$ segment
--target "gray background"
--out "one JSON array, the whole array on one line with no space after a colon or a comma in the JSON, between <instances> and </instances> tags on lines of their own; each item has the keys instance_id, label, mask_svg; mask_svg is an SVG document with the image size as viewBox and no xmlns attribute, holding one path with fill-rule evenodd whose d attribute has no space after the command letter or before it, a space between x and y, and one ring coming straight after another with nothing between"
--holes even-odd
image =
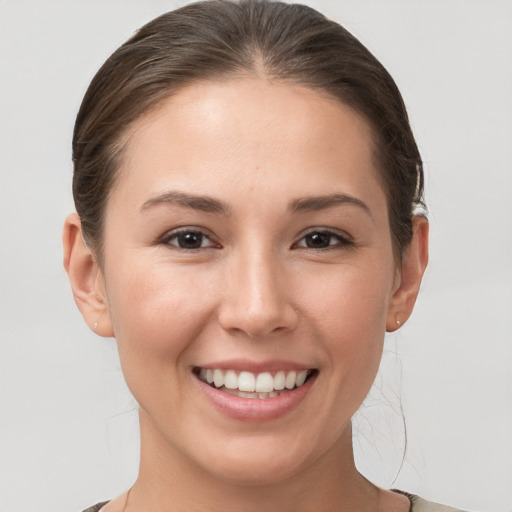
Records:
<instances>
[{"instance_id":1,"label":"gray background","mask_svg":"<svg viewBox=\"0 0 512 512\"><path fill-rule=\"evenodd\" d=\"M427 498L477 511L512 512L512 170L512 3L508 0L387 0L317 1L308 3L341 22L374 52L395 78L405 98L425 162L431 225L431 261L415 313L404 329L388 337L382 371L369 398L355 420L357 464L368 477L381 485L412 490ZM86 86L104 59L142 23L185 2L162 1L0 0L0 287L0 512L69 512L112 497L129 486L137 471L137 432L136 405L124 387L113 340L101 340L88 330L74 305L61 261L60 231L65 214L72 211L70 145L73 121ZM400 414L400 395L407 422L408 450L399 475L405 433Z\"/></svg>"}]
</instances>

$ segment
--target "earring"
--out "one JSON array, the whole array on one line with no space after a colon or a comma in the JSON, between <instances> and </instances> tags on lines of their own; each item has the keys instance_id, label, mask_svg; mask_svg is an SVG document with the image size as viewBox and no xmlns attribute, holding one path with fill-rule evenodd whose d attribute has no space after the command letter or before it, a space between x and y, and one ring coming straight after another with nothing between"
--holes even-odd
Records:
<instances>
[{"instance_id":1,"label":"earring","mask_svg":"<svg viewBox=\"0 0 512 512\"><path fill-rule=\"evenodd\" d=\"M98 324L98 322L94 322L93 326L93 330L96 331Z\"/></svg>"},{"instance_id":2,"label":"earring","mask_svg":"<svg viewBox=\"0 0 512 512\"><path fill-rule=\"evenodd\" d=\"M396 320L396 323L398 327L402 324L401 323L399 320Z\"/></svg>"}]
</instances>

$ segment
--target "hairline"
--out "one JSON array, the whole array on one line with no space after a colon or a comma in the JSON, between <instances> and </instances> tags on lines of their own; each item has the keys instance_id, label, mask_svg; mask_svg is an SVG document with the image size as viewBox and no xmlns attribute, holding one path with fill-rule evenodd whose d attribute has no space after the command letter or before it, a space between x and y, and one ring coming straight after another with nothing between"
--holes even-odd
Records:
<instances>
[{"instance_id":1,"label":"hairline","mask_svg":"<svg viewBox=\"0 0 512 512\"><path fill-rule=\"evenodd\" d=\"M265 70L263 63L247 69L237 68L232 70L218 71L208 76L198 76L185 79L175 87L170 86L156 93L153 102L150 98L148 105L125 126L117 136L113 138L108 148L109 156L108 162L112 165L113 171L109 178L108 191L104 198L103 211L100 222L97 243L87 240L91 246L101 268L103 268L104 256L104 237L105 227L104 223L111 196L116 188L123 165L125 156L129 150L136 131L144 129L144 122L165 103L171 100L183 91L199 84L216 83L227 83L240 80L255 79L265 80L272 84L279 84L298 87L311 91L327 99L335 102L349 109L361 119L369 131L368 142L376 178L386 197L388 220L393 251L397 265L401 265L401 257L407 246L401 247L395 239L391 223L391 193L386 182L383 158L384 152L378 131L370 117L354 105L344 100L325 87L317 86L310 82L291 77L282 77L274 75Z\"/></svg>"}]
</instances>

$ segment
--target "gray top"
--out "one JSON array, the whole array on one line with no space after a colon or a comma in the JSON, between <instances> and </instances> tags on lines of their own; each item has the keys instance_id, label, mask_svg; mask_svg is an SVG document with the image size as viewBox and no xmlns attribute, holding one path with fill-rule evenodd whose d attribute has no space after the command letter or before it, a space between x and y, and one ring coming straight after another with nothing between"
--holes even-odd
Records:
<instances>
[{"instance_id":1,"label":"gray top","mask_svg":"<svg viewBox=\"0 0 512 512\"><path fill-rule=\"evenodd\" d=\"M414 495L399 491L395 491L401 493L408 497L411 502L410 512L464 512L464 511L450 507L431 502ZM98 512L107 502L103 502L95 505L83 511L84 512Z\"/></svg>"},{"instance_id":2,"label":"gray top","mask_svg":"<svg viewBox=\"0 0 512 512\"><path fill-rule=\"evenodd\" d=\"M410 512L464 512L464 511L447 506L442 505L425 500L417 496L411 495L407 495L411 502L411 507Z\"/></svg>"}]
</instances>

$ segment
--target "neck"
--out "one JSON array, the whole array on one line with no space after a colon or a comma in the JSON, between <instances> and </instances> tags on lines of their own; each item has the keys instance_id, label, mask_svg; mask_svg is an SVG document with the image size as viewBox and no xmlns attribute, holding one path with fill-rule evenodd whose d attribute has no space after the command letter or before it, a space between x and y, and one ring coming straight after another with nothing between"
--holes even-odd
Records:
<instances>
[{"instance_id":1,"label":"neck","mask_svg":"<svg viewBox=\"0 0 512 512\"><path fill-rule=\"evenodd\" d=\"M169 446L141 412L141 461L139 475L130 493L125 512L136 512L142 510L149 512L197 512L207 510L211 512L224 512L228 510L243 510L247 512L259 512L266 509L274 510L278 503L280 512L296 512L318 510L325 512L346 512L356 510L376 510L379 499L379 490L365 479L356 469L353 456L351 426L347 426L332 448L319 459L288 477L274 481L255 483L243 482L224 479L198 466L183 455L177 448Z\"/></svg>"}]
</instances>

